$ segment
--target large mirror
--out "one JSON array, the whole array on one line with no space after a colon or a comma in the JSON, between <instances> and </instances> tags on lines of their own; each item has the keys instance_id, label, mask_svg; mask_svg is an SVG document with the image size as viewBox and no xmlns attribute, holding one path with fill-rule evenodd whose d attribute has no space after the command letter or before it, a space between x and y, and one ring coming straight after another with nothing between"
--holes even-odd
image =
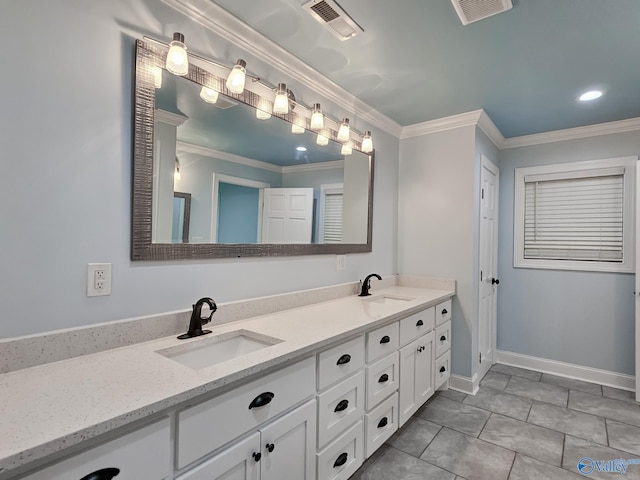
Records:
<instances>
[{"instance_id":1,"label":"large mirror","mask_svg":"<svg viewBox=\"0 0 640 480\"><path fill-rule=\"evenodd\" d=\"M203 84L218 86L217 90L227 93L222 80L197 65L190 65L189 74L182 78L162 69L166 52L146 42L138 41L136 48L134 174L132 216L132 260L163 260L200 258L371 252L373 180L373 154L367 155L354 149L351 155L341 154L341 144L332 140L325 146L316 145L316 132L292 133L292 115L274 115L264 120L257 120L255 106L260 99L252 92L229 96L220 93L216 103L206 103L200 95Z\"/></svg>"}]
</instances>

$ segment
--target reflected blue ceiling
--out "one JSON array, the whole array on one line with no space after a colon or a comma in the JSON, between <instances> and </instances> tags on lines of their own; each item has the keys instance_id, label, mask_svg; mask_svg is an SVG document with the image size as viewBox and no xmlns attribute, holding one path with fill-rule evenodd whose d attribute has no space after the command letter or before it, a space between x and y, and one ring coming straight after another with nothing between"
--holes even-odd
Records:
<instances>
[{"instance_id":1,"label":"reflected blue ceiling","mask_svg":"<svg viewBox=\"0 0 640 480\"><path fill-rule=\"evenodd\" d=\"M251 0L214 0L219 5L371 106L404 126L483 108L507 138L517 136L631 118L640 116L640 0L513 0L514 9L466 26L462 25L449 0L339 0L340 5L365 29L365 33L342 43L299 7L307 0L273 0L266 2ZM608 92L601 100L580 105L574 100L580 92L593 87L602 87Z\"/></svg>"}]
</instances>

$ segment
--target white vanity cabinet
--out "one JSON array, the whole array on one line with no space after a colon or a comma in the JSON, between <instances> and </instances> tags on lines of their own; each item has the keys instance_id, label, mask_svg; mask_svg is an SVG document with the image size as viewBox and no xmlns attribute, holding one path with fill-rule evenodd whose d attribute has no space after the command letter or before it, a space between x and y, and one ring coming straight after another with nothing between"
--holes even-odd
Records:
<instances>
[{"instance_id":1,"label":"white vanity cabinet","mask_svg":"<svg viewBox=\"0 0 640 480\"><path fill-rule=\"evenodd\" d=\"M163 419L62 461L28 476L23 480L80 480L86 478L98 480L109 480L115 476L120 480L161 480L167 478L172 472L171 459L170 418Z\"/></svg>"},{"instance_id":2,"label":"white vanity cabinet","mask_svg":"<svg viewBox=\"0 0 640 480\"><path fill-rule=\"evenodd\" d=\"M435 391L433 366L434 360L434 342L435 334L433 330L400 349L400 379L399 402L399 426L401 427Z\"/></svg>"}]
</instances>

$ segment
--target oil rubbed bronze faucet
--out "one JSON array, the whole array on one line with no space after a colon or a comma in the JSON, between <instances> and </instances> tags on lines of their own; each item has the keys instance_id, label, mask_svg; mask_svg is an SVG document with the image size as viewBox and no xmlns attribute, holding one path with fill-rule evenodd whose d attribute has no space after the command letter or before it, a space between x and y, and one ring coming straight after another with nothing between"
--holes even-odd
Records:
<instances>
[{"instance_id":1,"label":"oil rubbed bronze faucet","mask_svg":"<svg viewBox=\"0 0 640 480\"><path fill-rule=\"evenodd\" d=\"M374 273L367 276L362 283L361 291L359 295L359 296L363 297L372 295L369 293L370 285L370 279L375 276L378 280L382 280L381 276L377 274Z\"/></svg>"},{"instance_id":2,"label":"oil rubbed bronze faucet","mask_svg":"<svg viewBox=\"0 0 640 480\"><path fill-rule=\"evenodd\" d=\"M197 301L193 306L188 332L177 337L179 339L186 339L204 335L211 333L211 330L203 330L202 325L210 322L213 315L217 311L217 306L214 300L208 297L204 297ZM202 306L206 303L211 311L208 317L202 317Z\"/></svg>"}]
</instances>

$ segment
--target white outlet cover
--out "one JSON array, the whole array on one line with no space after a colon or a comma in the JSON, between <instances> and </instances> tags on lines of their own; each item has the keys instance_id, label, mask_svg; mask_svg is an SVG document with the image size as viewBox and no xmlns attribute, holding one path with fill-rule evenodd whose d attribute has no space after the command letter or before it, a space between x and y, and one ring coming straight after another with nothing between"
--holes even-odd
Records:
<instances>
[{"instance_id":1,"label":"white outlet cover","mask_svg":"<svg viewBox=\"0 0 640 480\"><path fill-rule=\"evenodd\" d=\"M111 287L112 267L112 263L89 263L87 270L87 296L90 297L111 295Z\"/></svg>"},{"instance_id":2,"label":"white outlet cover","mask_svg":"<svg viewBox=\"0 0 640 480\"><path fill-rule=\"evenodd\" d=\"M346 255L336 255L336 271L344 271L346 268Z\"/></svg>"}]
</instances>

